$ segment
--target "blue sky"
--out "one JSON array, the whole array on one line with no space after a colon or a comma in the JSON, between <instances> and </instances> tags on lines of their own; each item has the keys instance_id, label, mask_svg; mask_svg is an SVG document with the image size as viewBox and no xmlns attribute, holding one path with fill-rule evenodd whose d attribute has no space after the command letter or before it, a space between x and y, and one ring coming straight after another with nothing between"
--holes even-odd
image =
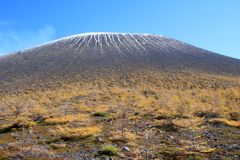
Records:
<instances>
[{"instance_id":1,"label":"blue sky","mask_svg":"<svg viewBox=\"0 0 240 160\"><path fill-rule=\"evenodd\" d=\"M157 34L173 38L198 47L221 54L240 59L240 0L0 0L0 54L3 54L19 50L60 38L76 34L91 32L110 32L133 33L144 33Z\"/></svg>"}]
</instances>

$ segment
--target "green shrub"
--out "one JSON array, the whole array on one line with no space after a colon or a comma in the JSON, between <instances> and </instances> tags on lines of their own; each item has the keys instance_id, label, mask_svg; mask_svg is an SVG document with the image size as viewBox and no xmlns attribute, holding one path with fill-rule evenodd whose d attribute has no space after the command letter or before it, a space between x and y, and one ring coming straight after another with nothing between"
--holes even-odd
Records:
<instances>
[{"instance_id":1,"label":"green shrub","mask_svg":"<svg viewBox=\"0 0 240 160\"><path fill-rule=\"evenodd\" d=\"M155 95L154 98L157 100L159 100L159 96Z\"/></svg>"},{"instance_id":2,"label":"green shrub","mask_svg":"<svg viewBox=\"0 0 240 160\"><path fill-rule=\"evenodd\" d=\"M107 116L107 114L103 112L96 112L96 114L95 112L93 116L99 116L103 117Z\"/></svg>"},{"instance_id":3,"label":"green shrub","mask_svg":"<svg viewBox=\"0 0 240 160\"><path fill-rule=\"evenodd\" d=\"M149 114L145 114L142 116L147 117L152 117L154 115Z\"/></svg>"},{"instance_id":4,"label":"green shrub","mask_svg":"<svg viewBox=\"0 0 240 160\"><path fill-rule=\"evenodd\" d=\"M143 94L147 94L149 92L147 91L143 91Z\"/></svg>"},{"instance_id":5,"label":"green shrub","mask_svg":"<svg viewBox=\"0 0 240 160\"><path fill-rule=\"evenodd\" d=\"M103 146L102 147L100 153L102 155L107 155L112 156L116 154L120 149L116 148L115 146L109 145L105 145Z\"/></svg>"},{"instance_id":6,"label":"green shrub","mask_svg":"<svg viewBox=\"0 0 240 160\"><path fill-rule=\"evenodd\" d=\"M155 118L155 119L159 120L166 119L170 118L166 115L165 114L161 115Z\"/></svg>"},{"instance_id":7,"label":"green shrub","mask_svg":"<svg viewBox=\"0 0 240 160\"><path fill-rule=\"evenodd\" d=\"M134 115L139 115L139 113L140 112L136 111L135 110Z\"/></svg>"}]
</instances>

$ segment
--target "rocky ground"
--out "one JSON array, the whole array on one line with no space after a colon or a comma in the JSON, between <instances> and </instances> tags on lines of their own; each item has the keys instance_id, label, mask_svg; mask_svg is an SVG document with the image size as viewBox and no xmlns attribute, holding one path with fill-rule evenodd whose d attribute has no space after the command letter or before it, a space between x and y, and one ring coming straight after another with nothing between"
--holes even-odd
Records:
<instances>
[{"instance_id":1,"label":"rocky ground","mask_svg":"<svg viewBox=\"0 0 240 160\"><path fill-rule=\"evenodd\" d=\"M228 126L224 124L213 124L206 120L205 123L200 124L198 129L180 129L176 131L169 128L163 128L160 126L154 126L145 124L145 126L141 124L129 125L134 131L138 138L132 142L116 141L109 141L109 132L103 132L99 137L90 137L72 140L64 140L48 132L49 128L53 128L56 126L44 123L40 123L34 127L22 130L20 129L13 129L9 132L0 134L0 158L4 159L23 159L24 155L19 154L22 146L27 147L36 146L52 153L51 159L92 159L90 160L104 159L108 160L113 159L146 159L146 153L148 153L148 159L198 159L221 160L229 160L231 159L236 160L240 159L240 128L238 127ZM104 144L110 144L119 149L117 153L113 155L102 154L101 149ZM149 138L146 138L146 131L149 131L154 128L154 132L149 133ZM111 124L106 123L106 128L111 128ZM104 121L108 119L102 118Z\"/></svg>"}]
</instances>

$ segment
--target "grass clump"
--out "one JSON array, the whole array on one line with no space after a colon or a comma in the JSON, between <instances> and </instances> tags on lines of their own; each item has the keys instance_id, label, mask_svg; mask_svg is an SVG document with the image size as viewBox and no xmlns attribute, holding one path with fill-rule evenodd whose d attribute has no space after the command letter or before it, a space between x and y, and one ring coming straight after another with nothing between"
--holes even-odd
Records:
<instances>
[{"instance_id":1,"label":"grass clump","mask_svg":"<svg viewBox=\"0 0 240 160\"><path fill-rule=\"evenodd\" d=\"M235 121L239 121L240 119L240 113L236 112L230 112L229 115L229 119Z\"/></svg>"},{"instance_id":2,"label":"grass clump","mask_svg":"<svg viewBox=\"0 0 240 160\"><path fill-rule=\"evenodd\" d=\"M33 126L37 124L38 123L34 122L31 120L25 117L19 117L19 118L15 120L14 119L12 123L1 129L0 130L0 134L11 132L13 128L17 128L15 129L22 128L28 128Z\"/></svg>"},{"instance_id":3,"label":"grass clump","mask_svg":"<svg viewBox=\"0 0 240 160\"><path fill-rule=\"evenodd\" d=\"M220 117L220 113L216 112L208 111L205 111L199 110L195 112L194 115L198 117L213 118L219 118Z\"/></svg>"},{"instance_id":4,"label":"grass clump","mask_svg":"<svg viewBox=\"0 0 240 160\"><path fill-rule=\"evenodd\" d=\"M48 148L54 149L67 148L67 145L65 144L53 144Z\"/></svg>"},{"instance_id":5,"label":"grass clump","mask_svg":"<svg viewBox=\"0 0 240 160\"><path fill-rule=\"evenodd\" d=\"M234 127L240 127L240 122L238 121L229 120L225 118L215 118L210 120L209 119L209 123L215 125L226 125Z\"/></svg>"},{"instance_id":6,"label":"grass clump","mask_svg":"<svg viewBox=\"0 0 240 160\"><path fill-rule=\"evenodd\" d=\"M3 160L10 160L10 158L8 158L8 154L6 153L7 152L2 149L0 149L0 159Z\"/></svg>"},{"instance_id":7,"label":"grass clump","mask_svg":"<svg viewBox=\"0 0 240 160\"><path fill-rule=\"evenodd\" d=\"M174 131L175 132L179 130L181 128L179 126L172 121L172 119L166 119L168 120L164 120L159 124L161 125L156 126L157 128L166 130L167 131Z\"/></svg>"},{"instance_id":8,"label":"grass clump","mask_svg":"<svg viewBox=\"0 0 240 160\"><path fill-rule=\"evenodd\" d=\"M97 112L92 115L95 116L106 117L108 115L106 113L102 112Z\"/></svg>"},{"instance_id":9,"label":"grass clump","mask_svg":"<svg viewBox=\"0 0 240 160\"><path fill-rule=\"evenodd\" d=\"M150 114L145 114L142 116L147 117L152 117L154 115Z\"/></svg>"},{"instance_id":10,"label":"grass clump","mask_svg":"<svg viewBox=\"0 0 240 160\"><path fill-rule=\"evenodd\" d=\"M19 159L34 158L42 158L40 159L49 158L53 158L54 156L52 152L42 147L34 146L28 146L30 147L25 147L20 150L19 152L14 155L13 154L13 159Z\"/></svg>"},{"instance_id":11,"label":"grass clump","mask_svg":"<svg viewBox=\"0 0 240 160\"><path fill-rule=\"evenodd\" d=\"M117 142L128 142L136 140L138 137L138 136L134 134L127 131L121 132L123 131L114 131L116 132L111 132L111 136L108 138L112 141Z\"/></svg>"},{"instance_id":12,"label":"grass clump","mask_svg":"<svg viewBox=\"0 0 240 160\"><path fill-rule=\"evenodd\" d=\"M46 119L45 122L53 125L61 123L60 124L68 123L68 122L70 123L75 122L84 121L90 116L87 114L78 114L76 115L67 115L62 117L52 118Z\"/></svg>"},{"instance_id":13,"label":"grass clump","mask_svg":"<svg viewBox=\"0 0 240 160\"><path fill-rule=\"evenodd\" d=\"M82 138L94 136L100 135L98 134L101 132L101 128L99 127L85 127L73 128L65 126L65 127L58 126L57 130L55 131L53 131L63 139L68 140Z\"/></svg>"},{"instance_id":14,"label":"grass clump","mask_svg":"<svg viewBox=\"0 0 240 160\"><path fill-rule=\"evenodd\" d=\"M192 159L195 160L208 160L208 158L203 157L196 155L189 155L187 158L187 159L192 160Z\"/></svg>"},{"instance_id":15,"label":"grass clump","mask_svg":"<svg viewBox=\"0 0 240 160\"><path fill-rule=\"evenodd\" d=\"M115 147L116 146L109 145L105 144L107 145L103 145L100 152L100 155L106 155L111 156L116 155L118 151L119 151L121 150Z\"/></svg>"}]
</instances>

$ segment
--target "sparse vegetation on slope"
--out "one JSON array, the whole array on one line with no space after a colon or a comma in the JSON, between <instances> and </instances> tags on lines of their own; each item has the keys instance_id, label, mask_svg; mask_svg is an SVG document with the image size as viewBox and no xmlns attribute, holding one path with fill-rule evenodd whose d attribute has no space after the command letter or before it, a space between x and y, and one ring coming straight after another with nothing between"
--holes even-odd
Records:
<instances>
[{"instance_id":1,"label":"sparse vegetation on slope","mask_svg":"<svg viewBox=\"0 0 240 160\"><path fill-rule=\"evenodd\" d=\"M127 74L122 80L115 77L98 79L88 81L84 81L60 83L54 87L46 87L42 90L21 89L16 94L2 94L0 101L1 118L0 143L0 157L10 158L12 156L19 156L32 148L36 157L39 151L53 155L55 159L82 157L81 158L93 157L97 158L111 156L117 159L199 159L230 158L239 157L239 144L240 124L239 120L240 110L240 82L238 77L228 77L203 74L178 73L165 75L148 71L145 76L132 74ZM16 142L21 145L11 145Z\"/></svg>"},{"instance_id":2,"label":"sparse vegetation on slope","mask_svg":"<svg viewBox=\"0 0 240 160\"><path fill-rule=\"evenodd\" d=\"M137 34L94 33L73 36L54 41L47 44L16 52L0 58L0 159L47 159L51 158L56 160L67 159L103 159L109 157L116 159L216 159L236 159L240 158L239 146L240 122L240 61L235 59L210 52L181 42L173 39L157 35Z\"/></svg>"}]
</instances>

